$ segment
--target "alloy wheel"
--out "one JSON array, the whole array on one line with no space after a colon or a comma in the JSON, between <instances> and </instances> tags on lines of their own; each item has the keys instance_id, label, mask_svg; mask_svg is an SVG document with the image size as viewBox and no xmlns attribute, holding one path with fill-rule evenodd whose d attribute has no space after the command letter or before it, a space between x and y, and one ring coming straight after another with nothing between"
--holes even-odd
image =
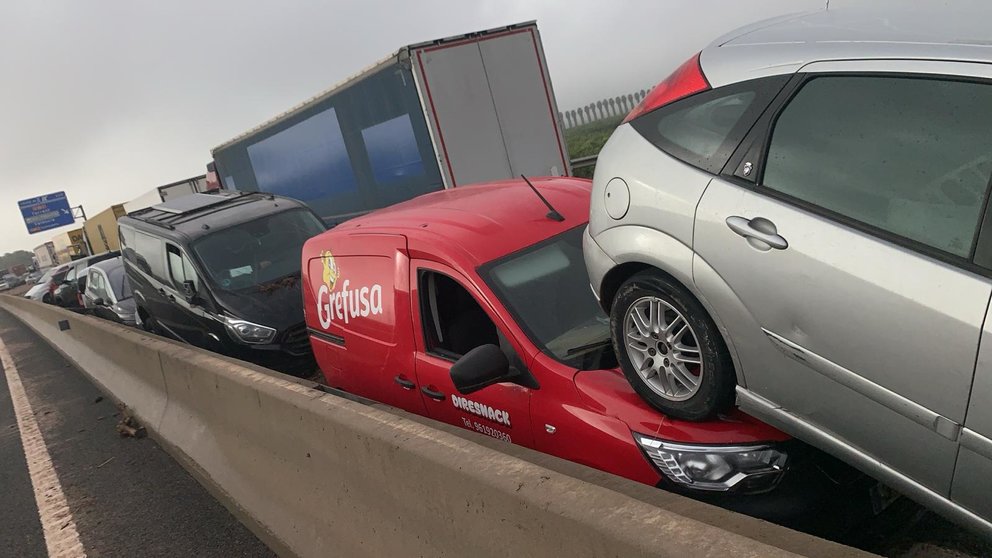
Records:
<instances>
[{"instance_id":1,"label":"alloy wheel","mask_svg":"<svg viewBox=\"0 0 992 558\"><path fill-rule=\"evenodd\" d=\"M652 296L647 296L636 300L628 309L624 321L624 332L626 352L638 374L651 389L663 398L672 401L686 401L699 391L704 371L697 336L681 312L662 299Z\"/></svg>"}]
</instances>

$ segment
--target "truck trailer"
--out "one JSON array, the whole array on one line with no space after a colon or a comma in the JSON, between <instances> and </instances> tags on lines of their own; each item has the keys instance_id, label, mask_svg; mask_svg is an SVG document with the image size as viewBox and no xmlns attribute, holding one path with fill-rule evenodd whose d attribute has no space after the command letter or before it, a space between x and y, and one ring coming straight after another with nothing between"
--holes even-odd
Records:
<instances>
[{"instance_id":1,"label":"truck trailer","mask_svg":"<svg viewBox=\"0 0 992 558\"><path fill-rule=\"evenodd\" d=\"M83 227L94 254L110 251L120 251L119 236L117 230L117 219L126 214L123 204L115 204L86 220Z\"/></svg>"},{"instance_id":2,"label":"truck trailer","mask_svg":"<svg viewBox=\"0 0 992 558\"><path fill-rule=\"evenodd\" d=\"M140 196L123 204L123 210L128 213L156 205L165 201L195 193L201 193L218 189L219 185L208 183L208 175L200 175L153 188Z\"/></svg>"},{"instance_id":3,"label":"truck trailer","mask_svg":"<svg viewBox=\"0 0 992 558\"><path fill-rule=\"evenodd\" d=\"M52 238L51 242L54 246L55 260L55 264L64 264L90 255L84 234L84 229L80 227L59 234Z\"/></svg>"},{"instance_id":4,"label":"truck trailer","mask_svg":"<svg viewBox=\"0 0 992 558\"><path fill-rule=\"evenodd\" d=\"M213 149L212 168L224 189L277 193L306 202L330 224L434 190L519 176L569 175L570 170L552 86L536 22L529 22L406 46L329 90Z\"/></svg>"},{"instance_id":5,"label":"truck trailer","mask_svg":"<svg viewBox=\"0 0 992 558\"><path fill-rule=\"evenodd\" d=\"M39 269L45 269L54 266L57 262L54 243L49 241L34 248L33 252Z\"/></svg>"},{"instance_id":6,"label":"truck trailer","mask_svg":"<svg viewBox=\"0 0 992 558\"><path fill-rule=\"evenodd\" d=\"M160 197L163 202L179 197L195 193L201 193L209 191L212 188L208 187L206 174L178 181L161 186L157 188Z\"/></svg>"}]
</instances>

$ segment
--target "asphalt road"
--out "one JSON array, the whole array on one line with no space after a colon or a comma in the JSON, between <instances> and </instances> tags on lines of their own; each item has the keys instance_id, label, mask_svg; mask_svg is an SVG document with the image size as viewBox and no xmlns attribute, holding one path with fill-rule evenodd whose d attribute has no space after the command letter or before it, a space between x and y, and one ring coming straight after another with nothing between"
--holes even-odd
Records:
<instances>
[{"instance_id":1,"label":"asphalt road","mask_svg":"<svg viewBox=\"0 0 992 558\"><path fill-rule=\"evenodd\" d=\"M88 380L42 340L7 313L0 310L0 337L10 353L66 500L82 546L88 556L197 556L238 557L273 556L272 552L228 512L151 439L121 438L116 429L120 412ZM0 555L32 557L48 555L38 508L7 381L0 380L0 495Z\"/></svg>"}]
</instances>

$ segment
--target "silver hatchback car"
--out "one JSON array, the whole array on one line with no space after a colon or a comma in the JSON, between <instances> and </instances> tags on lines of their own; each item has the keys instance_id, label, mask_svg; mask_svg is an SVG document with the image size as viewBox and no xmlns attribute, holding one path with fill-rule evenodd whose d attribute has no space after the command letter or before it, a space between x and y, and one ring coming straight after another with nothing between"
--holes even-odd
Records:
<instances>
[{"instance_id":1,"label":"silver hatchback car","mask_svg":"<svg viewBox=\"0 0 992 558\"><path fill-rule=\"evenodd\" d=\"M625 375L642 397L671 416L700 421L733 405L847 461L920 502L992 535L992 210L988 203L992 161L992 44L986 17L874 15L827 11L762 22L727 35L684 64L656 87L617 129L599 156L584 247L592 287L611 316L613 341Z\"/></svg>"}]
</instances>

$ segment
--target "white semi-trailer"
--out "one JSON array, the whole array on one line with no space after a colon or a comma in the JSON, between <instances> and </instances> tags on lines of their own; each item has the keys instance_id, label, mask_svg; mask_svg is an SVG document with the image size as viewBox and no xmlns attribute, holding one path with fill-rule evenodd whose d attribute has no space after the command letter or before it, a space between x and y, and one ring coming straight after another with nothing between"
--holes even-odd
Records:
<instances>
[{"instance_id":1,"label":"white semi-trailer","mask_svg":"<svg viewBox=\"0 0 992 558\"><path fill-rule=\"evenodd\" d=\"M570 168L550 77L535 21L407 46L333 88L213 149L213 169L225 189L269 192L300 199L331 223L431 191L517 176L568 175Z\"/></svg>"}]
</instances>

